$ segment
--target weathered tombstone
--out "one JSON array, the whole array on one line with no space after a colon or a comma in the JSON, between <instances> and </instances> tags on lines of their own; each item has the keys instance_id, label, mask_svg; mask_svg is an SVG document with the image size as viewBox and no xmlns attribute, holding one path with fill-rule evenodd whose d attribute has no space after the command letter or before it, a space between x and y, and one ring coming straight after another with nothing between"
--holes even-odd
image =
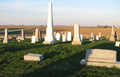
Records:
<instances>
[{"instance_id":1,"label":"weathered tombstone","mask_svg":"<svg viewBox=\"0 0 120 77\"><path fill-rule=\"evenodd\" d=\"M39 41L40 40L39 37L39 28L36 28L35 32L36 40L34 41Z\"/></svg>"},{"instance_id":2,"label":"weathered tombstone","mask_svg":"<svg viewBox=\"0 0 120 77\"><path fill-rule=\"evenodd\" d=\"M63 32L61 32L60 36L61 34L61 39L62 37Z\"/></svg>"},{"instance_id":3,"label":"weathered tombstone","mask_svg":"<svg viewBox=\"0 0 120 77\"><path fill-rule=\"evenodd\" d=\"M67 32L65 30L65 33L64 33L67 41Z\"/></svg>"},{"instance_id":4,"label":"weathered tombstone","mask_svg":"<svg viewBox=\"0 0 120 77\"><path fill-rule=\"evenodd\" d=\"M62 42L66 42L66 38L65 35L62 39Z\"/></svg>"},{"instance_id":5,"label":"weathered tombstone","mask_svg":"<svg viewBox=\"0 0 120 77\"><path fill-rule=\"evenodd\" d=\"M8 29L6 27L5 32L5 36L3 42L4 43L9 43L8 34Z\"/></svg>"},{"instance_id":6,"label":"weathered tombstone","mask_svg":"<svg viewBox=\"0 0 120 77\"><path fill-rule=\"evenodd\" d=\"M27 61L42 61L44 58L43 54L35 54L29 53L25 55L24 56L24 60Z\"/></svg>"},{"instance_id":7,"label":"weathered tombstone","mask_svg":"<svg viewBox=\"0 0 120 77\"><path fill-rule=\"evenodd\" d=\"M114 34L114 26L112 26L111 35L109 41L115 41Z\"/></svg>"},{"instance_id":8,"label":"weathered tombstone","mask_svg":"<svg viewBox=\"0 0 120 77\"><path fill-rule=\"evenodd\" d=\"M31 43L35 43L36 39L36 36L32 36L32 40Z\"/></svg>"},{"instance_id":9,"label":"weathered tombstone","mask_svg":"<svg viewBox=\"0 0 120 77\"><path fill-rule=\"evenodd\" d=\"M60 37L60 33L56 33L56 40L60 41L62 39Z\"/></svg>"},{"instance_id":10,"label":"weathered tombstone","mask_svg":"<svg viewBox=\"0 0 120 77\"><path fill-rule=\"evenodd\" d=\"M116 54L117 52L113 50L101 49L87 49L86 54L86 56L84 60L83 58L80 62L81 65L87 65L100 66L112 67L115 66L119 68L120 68L120 62L116 60L118 59L117 58Z\"/></svg>"},{"instance_id":11,"label":"weathered tombstone","mask_svg":"<svg viewBox=\"0 0 120 77\"><path fill-rule=\"evenodd\" d=\"M93 36L93 32L91 32L91 38L95 37Z\"/></svg>"},{"instance_id":12,"label":"weathered tombstone","mask_svg":"<svg viewBox=\"0 0 120 77\"><path fill-rule=\"evenodd\" d=\"M62 42L66 42L66 33L65 33L63 34L62 35Z\"/></svg>"},{"instance_id":13,"label":"weathered tombstone","mask_svg":"<svg viewBox=\"0 0 120 77\"><path fill-rule=\"evenodd\" d=\"M54 32L54 36L56 40L56 32Z\"/></svg>"},{"instance_id":14,"label":"weathered tombstone","mask_svg":"<svg viewBox=\"0 0 120 77\"><path fill-rule=\"evenodd\" d=\"M24 40L25 38L24 29L21 29L21 40Z\"/></svg>"},{"instance_id":15,"label":"weathered tombstone","mask_svg":"<svg viewBox=\"0 0 120 77\"><path fill-rule=\"evenodd\" d=\"M116 41L115 46L119 46L118 47L120 46L120 42L118 41Z\"/></svg>"},{"instance_id":16,"label":"weathered tombstone","mask_svg":"<svg viewBox=\"0 0 120 77\"><path fill-rule=\"evenodd\" d=\"M39 39L42 39L41 32L39 29Z\"/></svg>"},{"instance_id":17,"label":"weathered tombstone","mask_svg":"<svg viewBox=\"0 0 120 77\"><path fill-rule=\"evenodd\" d=\"M82 43L80 40L80 34L79 36L80 28L78 23L77 22L74 26L74 38L72 42L72 45L81 45Z\"/></svg>"},{"instance_id":18,"label":"weathered tombstone","mask_svg":"<svg viewBox=\"0 0 120 77\"><path fill-rule=\"evenodd\" d=\"M116 41L117 39L118 41L118 33L119 32L115 31L115 37L114 35Z\"/></svg>"},{"instance_id":19,"label":"weathered tombstone","mask_svg":"<svg viewBox=\"0 0 120 77\"><path fill-rule=\"evenodd\" d=\"M98 37L97 35L96 40L99 40L99 36Z\"/></svg>"},{"instance_id":20,"label":"weathered tombstone","mask_svg":"<svg viewBox=\"0 0 120 77\"><path fill-rule=\"evenodd\" d=\"M72 37L71 39L72 35L71 32L68 32L67 35L67 41L71 41Z\"/></svg>"},{"instance_id":21,"label":"weathered tombstone","mask_svg":"<svg viewBox=\"0 0 120 77\"><path fill-rule=\"evenodd\" d=\"M35 30L33 30L33 36L35 36Z\"/></svg>"},{"instance_id":22,"label":"weathered tombstone","mask_svg":"<svg viewBox=\"0 0 120 77\"><path fill-rule=\"evenodd\" d=\"M83 41L83 38L81 33L80 36L80 41Z\"/></svg>"},{"instance_id":23,"label":"weathered tombstone","mask_svg":"<svg viewBox=\"0 0 120 77\"><path fill-rule=\"evenodd\" d=\"M53 44L57 43L55 39L54 33L53 22L53 18L52 14L53 16L52 9L52 3L49 3L48 16L47 26L46 31L45 42L44 40L43 44Z\"/></svg>"},{"instance_id":24,"label":"weathered tombstone","mask_svg":"<svg viewBox=\"0 0 120 77\"><path fill-rule=\"evenodd\" d=\"M94 35L93 40L94 41L96 41L96 35Z\"/></svg>"}]
</instances>

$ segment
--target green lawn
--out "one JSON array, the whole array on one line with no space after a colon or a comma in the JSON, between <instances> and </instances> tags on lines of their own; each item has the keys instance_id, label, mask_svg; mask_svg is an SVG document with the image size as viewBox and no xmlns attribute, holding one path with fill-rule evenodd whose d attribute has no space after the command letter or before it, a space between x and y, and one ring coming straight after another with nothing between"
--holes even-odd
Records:
<instances>
[{"instance_id":1,"label":"green lawn","mask_svg":"<svg viewBox=\"0 0 120 77\"><path fill-rule=\"evenodd\" d=\"M10 40L10 43L8 44L3 44L1 40L0 43L0 77L120 77L120 69L119 69L115 67L110 68L104 67L90 66L80 65L80 60L84 59L85 58L86 50L90 48L98 48L116 50L117 52L117 59L120 60L120 49L119 47L115 47L115 42L105 41L97 41L93 43L92 43L88 41L83 41L83 44L81 45L73 46L72 47L71 42L61 43L63 42L58 42L58 44L52 45L44 45L42 44L43 40L40 41L34 44L31 44L31 40L30 39L26 39L26 40L19 42L16 41L18 40ZM44 59L42 62L30 61L23 61L23 56L28 53L44 54Z\"/></svg>"}]
</instances>

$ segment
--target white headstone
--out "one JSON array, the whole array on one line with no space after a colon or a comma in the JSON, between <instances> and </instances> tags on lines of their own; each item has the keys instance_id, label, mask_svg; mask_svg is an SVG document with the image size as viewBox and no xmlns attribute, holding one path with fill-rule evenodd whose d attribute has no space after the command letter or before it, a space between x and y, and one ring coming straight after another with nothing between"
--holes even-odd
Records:
<instances>
[{"instance_id":1,"label":"white headstone","mask_svg":"<svg viewBox=\"0 0 120 77\"><path fill-rule=\"evenodd\" d=\"M116 41L115 46L119 46L118 47L120 46L120 42Z\"/></svg>"},{"instance_id":2,"label":"white headstone","mask_svg":"<svg viewBox=\"0 0 120 77\"><path fill-rule=\"evenodd\" d=\"M82 34L80 34L80 41L84 40L83 39Z\"/></svg>"},{"instance_id":3,"label":"white headstone","mask_svg":"<svg viewBox=\"0 0 120 77\"><path fill-rule=\"evenodd\" d=\"M98 37L97 35L96 40L99 40L99 36Z\"/></svg>"},{"instance_id":4,"label":"white headstone","mask_svg":"<svg viewBox=\"0 0 120 77\"><path fill-rule=\"evenodd\" d=\"M66 37L63 37L62 40L62 42L66 42Z\"/></svg>"},{"instance_id":5,"label":"white headstone","mask_svg":"<svg viewBox=\"0 0 120 77\"><path fill-rule=\"evenodd\" d=\"M36 39L36 36L32 36L32 40L31 43L35 43Z\"/></svg>"},{"instance_id":6,"label":"white headstone","mask_svg":"<svg viewBox=\"0 0 120 77\"><path fill-rule=\"evenodd\" d=\"M56 40L60 41L62 39L60 37L60 33L56 33Z\"/></svg>"},{"instance_id":7,"label":"white headstone","mask_svg":"<svg viewBox=\"0 0 120 77\"><path fill-rule=\"evenodd\" d=\"M52 3L49 3L48 16L47 26L46 30L46 34L45 39L43 43L44 44L53 44L57 43L55 39L54 33L53 22L53 18L52 7Z\"/></svg>"},{"instance_id":8,"label":"white headstone","mask_svg":"<svg viewBox=\"0 0 120 77\"><path fill-rule=\"evenodd\" d=\"M71 39L72 35L71 32L68 32L67 35L67 41L71 41L72 37Z\"/></svg>"},{"instance_id":9,"label":"white headstone","mask_svg":"<svg viewBox=\"0 0 120 77\"><path fill-rule=\"evenodd\" d=\"M92 31L91 36L92 39L94 36Z\"/></svg>"}]
</instances>

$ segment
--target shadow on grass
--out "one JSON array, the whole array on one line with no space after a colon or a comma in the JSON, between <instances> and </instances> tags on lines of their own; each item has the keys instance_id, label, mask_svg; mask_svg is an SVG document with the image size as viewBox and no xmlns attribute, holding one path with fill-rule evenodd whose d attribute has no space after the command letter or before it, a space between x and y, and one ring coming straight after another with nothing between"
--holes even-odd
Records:
<instances>
[{"instance_id":1,"label":"shadow on grass","mask_svg":"<svg viewBox=\"0 0 120 77\"><path fill-rule=\"evenodd\" d=\"M2 54L6 52L13 52L20 51L32 48L37 48L49 46L50 45L44 45L42 44L43 40L42 38L40 41L39 41L35 43L31 43L31 40L29 39L22 40L19 42L17 42L17 40L10 39L9 41L11 42L7 44L2 44L4 43L0 44L1 45L3 46L0 47L1 51L0 49L0 54Z\"/></svg>"},{"instance_id":2,"label":"shadow on grass","mask_svg":"<svg viewBox=\"0 0 120 77\"><path fill-rule=\"evenodd\" d=\"M68 77L66 76L74 74L75 71L79 71L78 70L83 68L85 66L81 66L80 63L79 63L82 58L84 58L85 54L84 56L80 56L80 54L83 54L81 53L86 51L82 51L79 53L77 53L67 58L61 59L58 60L52 63L47 65L42 68L34 70L34 71L24 75L20 76L21 77Z\"/></svg>"},{"instance_id":3,"label":"shadow on grass","mask_svg":"<svg viewBox=\"0 0 120 77\"><path fill-rule=\"evenodd\" d=\"M84 59L85 58L85 54L86 50L85 48L83 51L75 53L68 57L63 59L61 57L60 59L49 64L49 63L45 66L41 68L39 68L35 70L34 71L27 74L23 74L19 77L69 77L69 76L73 77L80 76L84 77L89 76L102 76L103 73L104 75L108 76L109 72L108 71L106 75L106 71L106 70L110 70L109 69L113 70L112 68L100 67L80 65L80 60ZM100 44L96 46L91 47L88 49L92 48L90 49L107 49L116 50L116 48L112 46L114 46L114 43L103 43L101 44ZM91 43L89 42L83 42L86 44ZM43 64L46 63L44 59ZM52 55L55 56L55 55L56 54ZM104 72L101 71L105 70L104 71ZM50 54L52 54L51 52ZM57 53L56 55L58 55ZM51 60L52 62L52 59ZM97 72L99 73L96 73Z\"/></svg>"}]
</instances>

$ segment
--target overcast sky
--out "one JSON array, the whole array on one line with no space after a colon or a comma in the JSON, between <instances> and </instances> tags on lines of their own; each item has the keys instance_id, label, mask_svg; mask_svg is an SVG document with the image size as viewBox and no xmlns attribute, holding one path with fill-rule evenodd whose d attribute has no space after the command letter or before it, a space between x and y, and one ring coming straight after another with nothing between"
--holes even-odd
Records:
<instances>
[{"instance_id":1,"label":"overcast sky","mask_svg":"<svg viewBox=\"0 0 120 77\"><path fill-rule=\"evenodd\" d=\"M49 2L52 2L53 8L53 24L56 25L75 25L73 24L78 23L82 26L88 26L105 25L111 25L120 26L120 0L0 0L0 25L7 25L11 24L16 25L46 25L47 23L47 18L48 6Z\"/></svg>"}]
</instances>

